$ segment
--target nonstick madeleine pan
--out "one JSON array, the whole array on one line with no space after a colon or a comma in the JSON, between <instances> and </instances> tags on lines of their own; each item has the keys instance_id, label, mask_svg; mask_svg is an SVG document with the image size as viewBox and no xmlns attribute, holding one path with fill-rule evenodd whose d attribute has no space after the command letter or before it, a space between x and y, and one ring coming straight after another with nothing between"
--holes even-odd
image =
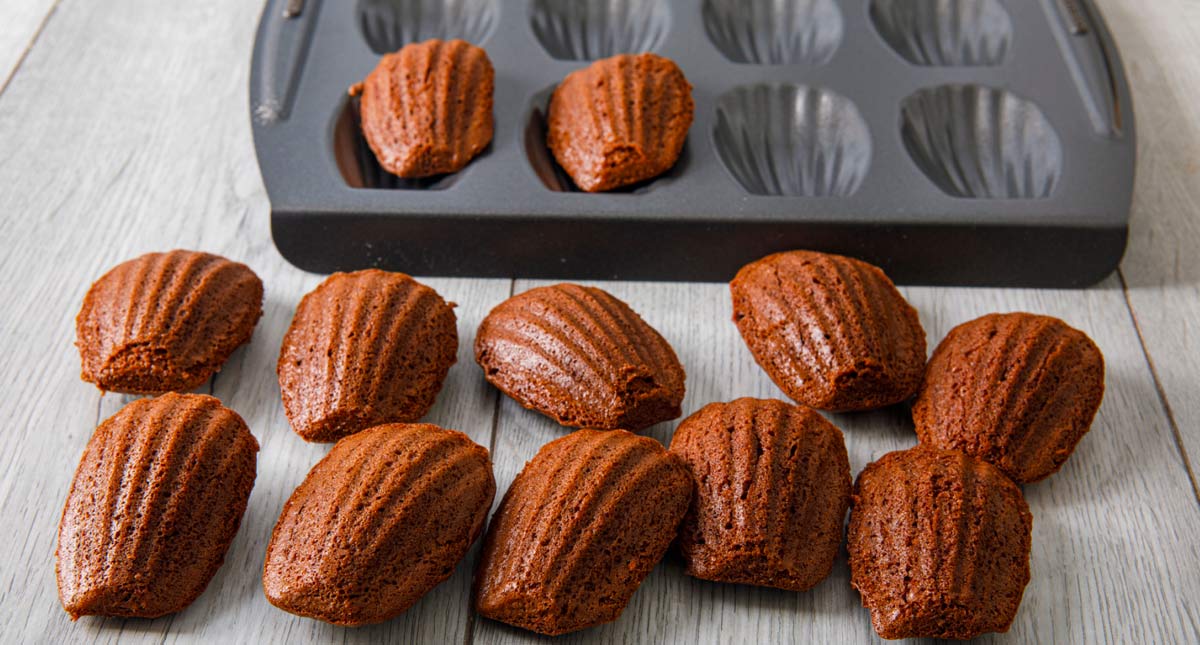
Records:
<instances>
[{"instance_id":1,"label":"nonstick madeleine pan","mask_svg":"<svg viewBox=\"0 0 1200 645\"><path fill-rule=\"evenodd\" d=\"M1086 0L267 0L253 53L250 95L255 146L270 200L274 241L282 254L301 269L318 272L378 267L420 275L726 281L741 265L772 252L800 248L848 254L882 266L897 282L915 284L1074 287L1096 283L1115 269L1125 249L1135 170L1135 133L1130 91L1116 47L1096 7ZM553 88L566 74L612 54L652 51L677 61L694 88L696 115L679 162L668 173L627 190L591 195L577 190L546 148L544 115ZM360 132L356 102L346 91L370 72L383 54L429 38L461 38L486 48L496 70L495 133L491 146L459 173L425 180L400 180L380 168Z\"/></svg>"}]
</instances>

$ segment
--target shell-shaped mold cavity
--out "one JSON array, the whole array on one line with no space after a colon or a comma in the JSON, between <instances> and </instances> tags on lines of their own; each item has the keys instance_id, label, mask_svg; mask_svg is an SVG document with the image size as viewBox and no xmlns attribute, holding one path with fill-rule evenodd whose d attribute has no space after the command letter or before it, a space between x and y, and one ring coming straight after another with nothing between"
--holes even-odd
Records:
<instances>
[{"instance_id":1,"label":"shell-shaped mold cavity","mask_svg":"<svg viewBox=\"0 0 1200 645\"><path fill-rule=\"evenodd\" d=\"M122 263L105 274L89 290L76 320L77 344L82 362L81 379L94 383L102 390L132 393L154 393L191 390L201 385L217 372L235 349L249 340L262 311L263 284L248 266L212 254L182 250L150 254Z\"/></svg>"},{"instance_id":2,"label":"shell-shaped mold cavity","mask_svg":"<svg viewBox=\"0 0 1200 645\"><path fill-rule=\"evenodd\" d=\"M658 176L673 167L678 160L694 117L694 103L689 82L673 61L651 53L634 55L623 54L602 60L569 74L553 92L547 117L546 144L559 164L581 190L597 192L634 185Z\"/></svg>"},{"instance_id":3,"label":"shell-shaped mold cavity","mask_svg":"<svg viewBox=\"0 0 1200 645\"><path fill-rule=\"evenodd\" d=\"M333 274L302 299L282 344L277 369L284 408L294 430L307 441L331 442L380 423L416 421L431 408L451 365L455 362L458 343L454 310L436 291L404 274L373 270Z\"/></svg>"},{"instance_id":4,"label":"shell-shaped mold cavity","mask_svg":"<svg viewBox=\"0 0 1200 645\"><path fill-rule=\"evenodd\" d=\"M556 86L551 86L533 96L528 112L522 141L531 168L547 189L558 192L581 192L569 175L557 162L547 144L548 127L547 122L550 100Z\"/></svg>"},{"instance_id":5,"label":"shell-shaped mold cavity","mask_svg":"<svg viewBox=\"0 0 1200 645\"><path fill-rule=\"evenodd\" d=\"M661 44L668 30L669 18L667 3L654 0L533 0L530 21L533 33L550 56L562 60L595 60L623 53L636 53L653 51Z\"/></svg>"},{"instance_id":6,"label":"shell-shaped mold cavity","mask_svg":"<svg viewBox=\"0 0 1200 645\"><path fill-rule=\"evenodd\" d=\"M872 155L871 137L867 126L856 106L848 99L828 90L783 84L759 84L735 88L718 98L713 139L720 159L743 188L752 194L821 197L851 195L858 189L868 171Z\"/></svg>"},{"instance_id":7,"label":"shell-shaped mold cavity","mask_svg":"<svg viewBox=\"0 0 1200 645\"><path fill-rule=\"evenodd\" d=\"M664 338L625 303L601 289L568 284L537 288L512 297L494 308L482 322L476 335L475 357L490 382L525 407L536 410L565 426L638 430L680 416L685 376L676 354Z\"/></svg>"},{"instance_id":8,"label":"shell-shaped mold cavity","mask_svg":"<svg viewBox=\"0 0 1200 645\"><path fill-rule=\"evenodd\" d=\"M1059 136L1037 105L1008 91L976 85L949 85L920 90L902 102L901 132L905 147L916 164L944 193L961 198L1047 198L1053 193L1062 172L1063 154Z\"/></svg>"},{"instance_id":9,"label":"shell-shaped mold cavity","mask_svg":"<svg viewBox=\"0 0 1200 645\"><path fill-rule=\"evenodd\" d=\"M496 0L358 0L355 10L360 29L369 46L376 54L383 55L396 51L406 45L432 39L461 39L478 45L484 42L492 33L496 20Z\"/></svg>"},{"instance_id":10,"label":"shell-shaped mold cavity","mask_svg":"<svg viewBox=\"0 0 1200 645\"><path fill-rule=\"evenodd\" d=\"M268 545L262 583L269 602L284 610L339 625L353 626L384 621L399 615L450 575L481 532L496 491L488 451L461 433L426 424L390 424L375 427L338 442L311 471L285 504Z\"/></svg>"},{"instance_id":11,"label":"shell-shaped mold cavity","mask_svg":"<svg viewBox=\"0 0 1200 645\"><path fill-rule=\"evenodd\" d=\"M920 395L913 406L913 417L920 442L947 449L960 450L993 464L1019 484L1040 480L1059 470L1088 430L1103 398L1105 368L1102 353L1089 337L1056 318L1025 313L991 314L955 327L936 349L930 361Z\"/></svg>"},{"instance_id":12,"label":"shell-shaped mold cavity","mask_svg":"<svg viewBox=\"0 0 1200 645\"><path fill-rule=\"evenodd\" d=\"M1017 612L1025 587L1029 583L1032 516L1019 488L995 467L959 452L922 446L889 454L871 464L858 476L847 536L852 586L861 593L863 605L870 610L875 631L885 639L928 638L967 640L989 632L1006 632Z\"/></svg>"},{"instance_id":13,"label":"shell-shaped mold cavity","mask_svg":"<svg viewBox=\"0 0 1200 645\"><path fill-rule=\"evenodd\" d=\"M60 601L72 619L87 615L153 618L183 610L201 594L222 563L242 519L256 475L257 443L241 417L210 396L169 393L157 398L135 400L99 426L90 439L74 477L59 527L56 569Z\"/></svg>"},{"instance_id":14,"label":"shell-shaped mold cavity","mask_svg":"<svg viewBox=\"0 0 1200 645\"><path fill-rule=\"evenodd\" d=\"M382 168L400 177L412 179L432 177L459 171L490 144L493 135L494 71L485 50L461 40L430 40L406 46L398 52L386 55L364 81L351 89L351 95L360 95L360 123L364 137Z\"/></svg>"},{"instance_id":15,"label":"shell-shaped mold cavity","mask_svg":"<svg viewBox=\"0 0 1200 645\"><path fill-rule=\"evenodd\" d=\"M684 463L652 439L622 431L580 430L545 445L514 480L490 524L476 577L475 609L483 616L543 634L556 635L616 620L641 582L665 553L689 505L693 484Z\"/></svg>"},{"instance_id":16,"label":"shell-shaped mold cavity","mask_svg":"<svg viewBox=\"0 0 1200 645\"><path fill-rule=\"evenodd\" d=\"M753 356L770 377L792 400L819 409L840 411L873 409L907 400L918 390L925 367L925 334L915 311L880 268L853 258L807 251L793 251L771 255L743 267L731 283L734 321Z\"/></svg>"},{"instance_id":17,"label":"shell-shaped mold cavity","mask_svg":"<svg viewBox=\"0 0 1200 645\"><path fill-rule=\"evenodd\" d=\"M843 433L812 409L778 401L743 398L729 403L711 403L681 423L673 435L670 451L685 460L698 486L678 541L690 575L714 581L760 585L798 591L809 589L829 575L842 541L843 525L851 494L851 474Z\"/></svg>"},{"instance_id":18,"label":"shell-shaped mold cavity","mask_svg":"<svg viewBox=\"0 0 1200 645\"><path fill-rule=\"evenodd\" d=\"M881 37L899 54L913 64L924 66L995 66L1003 62L1012 41L1013 27L1008 13L998 0L872 0L870 7L870 17Z\"/></svg>"},{"instance_id":19,"label":"shell-shaped mold cavity","mask_svg":"<svg viewBox=\"0 0 1200 645\"><path fill-rule=\"evenodd\" d=\"M703 19L708 36L714 45L732 62L751 64L824 64L831 59L842 42L844 29L842 14L835 0L704 0L702 7Z\"/></svg>"}]
</instances>

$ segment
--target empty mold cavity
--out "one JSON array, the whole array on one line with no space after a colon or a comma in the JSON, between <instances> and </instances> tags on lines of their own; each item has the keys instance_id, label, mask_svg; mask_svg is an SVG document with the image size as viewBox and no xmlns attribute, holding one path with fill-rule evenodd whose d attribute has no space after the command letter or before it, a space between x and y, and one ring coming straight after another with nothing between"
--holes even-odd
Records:
<instances>
[{"instance_id":1,"label":"empty mold cavity","mask_svg":"<svg viewBox=\"0 0 1200 645\"><path fill-rule=\"evenodd\" d=\"M557 162L547 144L547 116L550 101L556 86L551 86L534 95L527 114L522 143L528 160L534 172L548 190L559 192L582 192L567 173ZM600 195L613 194L643 194L658 186L674 181L686 171L691 159L689 142L686 141L674 166L662 174L639 183L613 190L594 194Z\"/></svg>"},{"instance_id":2,"label":"empty mold cavity","mask_svg":"<svg viewBox=\"0 0 1200 645\"><path fill-rule=\"evenodd\" d=\"M902 102L901 134L907 151L918 166L936 185L949 195L967 198L1044 198L1051 195L1062 173L1063 155L1059 137L1041 110L1032 102L1000 89L971 85L949 85L917 91Z\"/></svg>"},{"instance_id":3,"label":"empty mold cavity","mask_svg":"<svg viewBox=\"0 0 1200 645\"><path fill-rule=\"evenodd\" d=\"M911 63L924 66L993 66L1002 63L1011 43L1013 27L1009 15L998 0L871 0L870 17L880 35L894 50Z\"/></svg>"},{"instance_id":4,"label":"empty mold cavity","mask_svg":"<svg viewBox=\"0 0 1200 645\"><path fill-rule=\"evenodd\" d=\"M851 195L858 189L870 166L872 147L868 128L855 105L849 100L828 90L783 84L758 84L735 88L718 98L713 139L719 156L725 166L746 191L755 194L819 197Z\"/></svg>"},{"instance_id":5,"label":"empty mold cavity","mask_svg":"<svg viewBox=\"0 0 1200 645\"><path fill-rule=\"evenodd\" d=\"M464 173L470 170L470 165L457 173L417 179L408 179L397 177L381 167L373 151L363 136L360 121L359 98L347 97L339 110L333 127L332 142L335 162L346 184L353 188L440 190L450 187ZM481 162L490 152L490 146L470 163Z\"/></svg>"},{"instance_id":6,"label":"empty mold cavity","mask_svg":"<svg viewBox=\"0 0 1200 645\"><path fill-rule=\"evenodd\" d=\"M532 30L544 49L554 58L562 60L595 60L623 53L637 53L655 50L662 42L667 31L669 18L666 3L654 0L533 0L530 19Z\"/></svg>"},{"instance_id":7,"label":"empty mold cavity","mask_svg":"<svg viewBox=\"0 0 1200 645\"><path fill-rule=\"evenodd\" d=\"M461 39L479 45L490 35L496 21L495 0L357 0L356 13L362 34L372 50L381 55L393 52L408 44L435 38L446 40Z\"/></svg>"},{"instance_id":8,"label":"empty mold cavity","mask_svg":"<svg viewBox=\"0 0 1200 645\"><path fill-rule=\"evenodd\" d=\"M728 59L736 63L763 64L823 64L831 59L842 41L844 28L842 14L834 0L704 0L702 7L703 20L710 40Z\"/></svg>"}]
</instances>

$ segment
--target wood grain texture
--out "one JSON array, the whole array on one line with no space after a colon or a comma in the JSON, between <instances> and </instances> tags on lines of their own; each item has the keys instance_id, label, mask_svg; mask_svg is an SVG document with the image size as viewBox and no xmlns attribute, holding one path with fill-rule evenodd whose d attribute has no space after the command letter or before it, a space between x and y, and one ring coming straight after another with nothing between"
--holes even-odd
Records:
<instances>
[{"instance_id":1,"label":"wood grain texture","mask_svg":"<svg viewBox=\"0 0 1200 645\"><path fill-rule=\"evenodd\" d=\"M1133 2L1126 0L1100 0L1100 4L1119 43L1132 84L1139 131L1138 174L1129 248L1122 266L1129 301L1178 432L1192 463L1193 482L1200 500L1200 483L1195 480L1200 462L1200 350L1200 222L1200 123L1195 106L1200 102L1200 60L1193 54L1200 49L1200 3L1186 0L1157 0L1153 2Z\"/></svg>"},{"instance_id":2,"label":"wood grain texture","mask_svg":"<svg viewBox=\"0 0 1200 645\"><path fill-rule=\"evenodd\" d=\"M1092 291L1055 291L909 288L902 290L919 311L932 346L954 326L990 311L1031 310L1061 317L1093 337L1109 360L1108 393L1092 430L1059 475L1024 488L1034 516L1032 579L1010 634L992 639L1015 642L1075 642L1200 639L1200 623L1194 609L1179 601L1200 587L1200 561L1192 535L1200 528L1200 518L1185 471L1126 311L1119 283L1114 277ZM809 592L797 593L707 582L685 577L678 556L670 556L652 572L618 622L561 638L570 643L643 642L858 642L877 639L849 581L844 548L830 577ZM674 345L688 374L685 416L712 401L726 401L742 396L785 397L755 365L732 324L729 293L725 285L596 283L626 301ZM889 451L910 447L917 442L906 406L871 413L828 415L845 432L853 473ZM500 405L494 454L498 489L503 490L538 447L566 431L506 399ZM535 640L535 636L482 618L476 627L476 642L513 644ZM653 426L647 433L666 444L677 421ZM516 292L542 283L517 281Z\"/></svg>"},{"instance_id":3,"label":"wood grain texture","mask_svg":"<svg viewBox=\"0 0 1200 645\"><path fill-rule=\"evenodd\" d=\"M472 615L466 598L475 549L448 580L403 617L376 627L351 631L292 616L270 607L261 594L261 567L266 544L282 503L328 447L303 443L286 425L274 373L276 353L297 301L322 279L287 266L271 244L265 198L251 144L246 92L249 52L260 5L229 0L184 4L146 0L62 1L0 98L0 219L5 233L0 263L0 382L7 441L0 462L0 640L56 642L308 642L353 641L517 643L533 636ZM1142 150L1133 237L1125 268L1128 296L1166 397L1161 399L1118 280L1081 292L906 288L927 327L931 348L952 325L989 311L1026 310L1057 315L1094 336L1109 361L1108 392L1095 425L1061 473L1025 489L1034 514L1033 580L1011 633L994 641L1121 642L1200 642L1200 565L1196 548L1200 514L1167 411L1193 456L1200 455L1200 325L1199 261L1200 119L1192 108L1200 94L1200 4L1187 0L1100 0L1123 48L1137 94ZM198 601L179 615L151 621L87 619L72 624L57 602L54 578L54 534L73 471L96 422L116 412L131 397L101 394L80 380L72 321L88 285L110 266L144 252L176 247L212 251L249 264L266 283L265 314L250 345L237 351L221 373L203 388L243 415L261 443L258 480L245 519L223 567ZM856 642L875 639L867 616L850 586L843 554L831 578L801 594L690 580L675 556L656 568L619 622L560 639L564 642ZM729 319L729 295L724 285L610 283L601 285L631 304L674 345L689 375L685 415L712 400L782 395L754 363ZM428 420L461 430L494 450L499 497L525 461L563 429L499 395L484 380L469 352L479 320L515 288L509 280L425 280L459 306L460 358ZM905 408L831 418L846 432L853 472L885 452L915 443ZM0 13L0 76L8 75L7 51L22 51L34 32L15 38L19 16L36 31L50 0L4 0ZM666 443L676 423L655 426L648 433Z\"/></svg>"}]
</instances>

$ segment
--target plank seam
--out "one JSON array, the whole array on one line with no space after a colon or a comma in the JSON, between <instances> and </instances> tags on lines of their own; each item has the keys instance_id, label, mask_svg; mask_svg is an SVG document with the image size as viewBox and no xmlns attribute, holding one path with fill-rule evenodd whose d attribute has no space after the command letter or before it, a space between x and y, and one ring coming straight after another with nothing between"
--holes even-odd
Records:
<instances>
[{"instance_id":1,"label":"plank seam","mask_svg":"<svg viewBox=\"0 0 1200 645\"><path fill-rule=\"evenodd\" d=\"M33 36L28 43L18 59L16 64L0 86L0 96L1 98L22 67L29 53L38 42L48 23L55 14L61 0L55 0L38 26Z\"/></svg>"},{"instance_id":2,"label":"plank seam","mask_svg":"<svg viewBox=\"0 0 1200 645\"><path fill-rule=\"evenodd\" d=\"M1122 294L1132 323L1148 367L1161 405L1165 414L1174 437L1175 442L1190 482L1198 505L1200 505L1200 488L1169 400L1160 378L1132 304L1123 270L1119 268L1117 272L1122 288Z\"/></svg>"},{"instance_id":3,"label":"plank seam","mask_svg":"<svg viewBox=\"0 0 1200 645\"><path fill-rule=\"evenodd\" d=\"M496 438L501 404L501 391L493 386L494 394L494 401L488 450L490 459L495 455ZM476 622L476 618L472 603L472 594L468 592L467 623L464 635L464 645L473 645ZM510 282L510 287L507 298L511 298L514 294L516 279L512 278ZM486 538L491 518L489 517L483 528L481 540Z\"/></svg>"},{"instance_id":4,"label":"plank seam","mask_svg":"<svg viewBox=\"0 0 1200 645\"><path fill-rule=\"evenodd\" d=\"M494 455L501 401L501 393L499 388L492 387L496 393L492 421L492 428L489 440L489 456ZM506 298L512 298L515 291L516 277L510 280L510 288Z\"/></svg>"}]
</instances>

